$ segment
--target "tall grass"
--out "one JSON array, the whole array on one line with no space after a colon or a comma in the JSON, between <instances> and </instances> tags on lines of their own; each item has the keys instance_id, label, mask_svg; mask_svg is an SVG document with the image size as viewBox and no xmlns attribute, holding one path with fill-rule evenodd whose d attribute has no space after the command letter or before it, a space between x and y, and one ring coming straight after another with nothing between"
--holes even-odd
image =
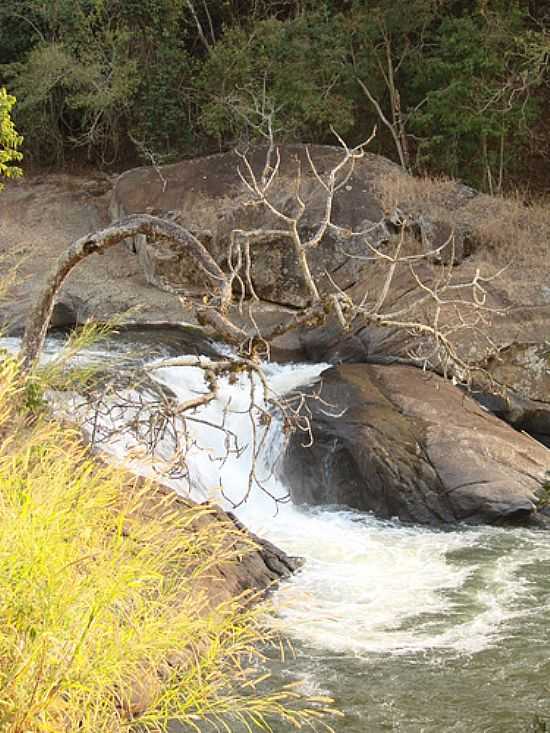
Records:
<instances>
[{"instance_id":1,"label":"tall grass","mask_svg":"<svg viewBox=\"0 0 550 733\"><path fill-rule=\"evenodd\" d=\"M186 730L203 730L201 721L209 721L218 730L268 730L272 717L284 720L289 730L321 722L329 712L325 700L306 700L291 688L261 694L258 643L271 639L262 622L262 609L241 597L215 605L207 592L220 564L236 561L235 554L251 550L232 525L204 520L205 508L183 509L169 497L152 499L150 487L94 460L73 431L29 410L28 389L16 361L6 357L0 364L0 731L8 733L96 733L122 731L164 731L169 721L177 718Z\"/></svg>"},{"instance_id":2,"label":"tall grass","mask_svg":"<svg viewBox=\"0 0 550 733\"><path fill-rule=\"evenodd\" d=\"M492 196L480 193L468 196L455 180L443 177L415 176L392 172L380 178L376 185L383 208L388 214L399 208L412 215L424 215L433 220L439 219L447 222L452 226L467 226L484 255L502 265L512 262L518 267L538 269L550 260L550 207L547 200L533 201L527 204L520 192Z\"/></svg>"}]
</instances>

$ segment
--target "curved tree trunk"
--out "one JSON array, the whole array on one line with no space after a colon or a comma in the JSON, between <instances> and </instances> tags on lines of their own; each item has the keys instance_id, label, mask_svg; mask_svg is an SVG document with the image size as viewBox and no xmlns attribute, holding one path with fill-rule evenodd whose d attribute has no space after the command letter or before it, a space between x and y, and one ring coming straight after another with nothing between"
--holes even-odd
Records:
<instances>
[{"instance_id":1,"label":"curved tree trunk","mask_svg":"<svg viewBox=\"0 0 550 733\"><path fill-rule=\"evenodd\" d=\"M63 254L58 258L39 291L27 322L20 355L24 370L29 371L35 363L42 349L51 317L56 296L61 286L74 267L91 254L100 254L127 238L142 234L161 239L171 240L179 244L188 252L190 257L206 274L212 285L212 290L220 295L219 311L223 314L231 299L231 288L228 278L201 242L188 231L178 224L148 215L134 215L114 223L106 228L89 234L73 242Z\"/></svg>"}]
</instances>

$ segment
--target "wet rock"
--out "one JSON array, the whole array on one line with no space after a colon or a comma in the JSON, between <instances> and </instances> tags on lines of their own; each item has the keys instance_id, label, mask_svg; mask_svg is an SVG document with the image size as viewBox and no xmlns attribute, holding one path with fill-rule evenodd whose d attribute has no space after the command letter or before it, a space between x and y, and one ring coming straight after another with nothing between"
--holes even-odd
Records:
<instances>
[{"instance_id":1,"label":"wet rock","mask_svg":"<svg viewBox=\"0 0 550 733\"><path fill-rule=\"evenodd\" d=\"M452 337L457 357L478 368L472 375L475 396L509 423L547 442L550 438L550 349L548 339L550 331L550 307L515 305L509 294L514 273L504 273L497 281L485 283L487 306L502 312L488 313L471 328L457 329ZM330 317L323 324L314 328L303 327L274 340L274 349L278 349L289 359L333 363L418 364L423 362L414 356L433 353L434 344L430 337L422 336L407 328L377 326L358 317L348 331L343 331L336 318ZM405 267L398 267L386 303L386 311L404 311L419 297L413 278ZM383 282L383 273L378 265L372 267L348 292L356 300L368 287L374 300L379 282ZM456 275L455 283L468 282L475 275L476 263L466 261L454 268ZM437 267L426 262L416 265L416 274L430 287L438 275ZM456 307L451 304L442 306L439 315L439 325L450 327L458 324ZM433 312L426 307L407 312L410 319L425 323L433 323ZM471 289L453 290L452 298L457 297L466 302L472 299Z\"/></svg>"},{"instance_id":2,"label":"wet rock","mask_svg":"<svg viewBox=\"0 0 550 733\"><path fill-rule=\"evenodd\" d=\"M232 543L232 549L239 559L215 564L210 572L204 589L208 606L212 608L232 598L236 598L251 591L255 600L268 591L272 589L282 580L289 578L304 562L301 558L290 556L272 543L252 533L231 512L226 512L214 505L208 505L208 511L196 517L191 527L197 529L212 523L219 523L236 527L239 532L232 534L228 532L228 541ZM159 484L154 484L149 497L151 509L154 512L160 496L169 495L174 502L171 506L176 510L187 511L192 502L180 496L174 496L173 491Z\"/></svg>"},{"instance_id":3,"label":"wet rock","mask_svg":"<svg viewBox=\"0 0 550 733\"><path fill-rule=\"evenodd\" d=\"M233 572L242 589L265 590L271 588L280 581L288 578L298 569L302 566L303 562L302 558L289 556L285 552L269 541L252 533L230 512L225 513L220 510L221 521L228 518L252 540L258 546L256 551L242 557L239 563L233 567Z\"/></svg>"},{"instance_id":4,"label":"wet rock","mask_svg":"<svg viewBox=\"0 0 550 733\"><path fill-rule=\"evenodd\" d=\"M78 309L78 305L74 301L68 301L60 300L55 303L50 321L50 328L67 328L73 326L79 322Z\"/></svg>"},{"instance_id":5,"label":"wet rock","mask_svg":"<svg viewBox=\"0 0 550 733\"><path fill-rule=\"evenodd\" d=\"M286 454L283 469L295 502L313 504L343 504L387 518L398 517L403 520L428 524L441 524L459 521L476 523L526 520L535 517L539 497L543 495L547 472L550 468L550 452L529 437L519 433L487 412L450 382L412 367L397 365L378 366L358 365L340 365L323 373L320 399L309 398L313 439L312 447L303 447L303 435L294 434Z\"/></svg>"}]
</instances>

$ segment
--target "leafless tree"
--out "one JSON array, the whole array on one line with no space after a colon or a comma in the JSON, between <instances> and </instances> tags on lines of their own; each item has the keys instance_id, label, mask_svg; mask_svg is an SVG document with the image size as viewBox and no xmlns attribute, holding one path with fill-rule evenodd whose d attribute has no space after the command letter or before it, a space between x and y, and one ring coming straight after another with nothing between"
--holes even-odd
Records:
<instances>
[{"instance_id":1,"label":"leafless tree","mask_svg":"<svg viewBox=\"0 0 550 733\"><path fill-rule=\"evenodd\" d=\"M313 232L301 224L309 206L304 194L304 172L297 163L292 206L281 207L273 193L280 175L281 155L270 130L263 166L256 170L246 153L240 153L239 177L247 194L246 206L259 208L275 226L231 230L224 269L197 237L175 222L146 215L134 215L75 241L56 262L38 294L26 328L21 355L25 370L33 371L42 348L57 292L73 268L91 254L100 254L129 237L141 234L158 240L175 242L204 273L206 285L203 294L193 300L198 320L235 349L233 357L216 360L190 357L162 361L141 370L137 389L121 389L116 386L89 401L96 405L87 415L88 433L96 444L109 440L121 424L112 416L126 414L136 441L153 460L167 437L173 446L171 458L163 463L163 469L173 478L187 477L186 455L190 447L189 424L202 421L201 409L217 398L221 378L233 379L244 372L248 377L249 409L252 433L252 459L244 502L255 484L270 492L255 466L268 428L275 412L281 416L286 430L302 430L306 444L311 434L301 392L287 397L274 394L265 378L261 358L268 354L271 341L290 329L318 326L333 318L344 334L361 325L405 331L415 337L409 357L423 367L434 368L468 384L478 367L461 356L456 344L457 336L467 330L486 334L486 322L502 309L490 301L489 284L498 274L487 275L477 271L465 280L456 279L453 234L440 246L428 251L409 251L411 222L399 212L394 212L395 235L387 244L374 244L371 235L378 222L361 231L352 231L334 223L334 198L344 191L375 132L363 144L350 149L340 137L341 157L328 171L322 173L307 150L308 175L322 193L324 206ZM264 333L254 318L254 305L260 305L250 270L259 246L274 239L286 241L292 249L308 295L307 304L295 310L291 318ZM362 254L343 253L365 265L364 279L350 290L342 290L326 270L322 285L313 273L309 257L329 233L337 234L340 242L360 238L363 243ZM165 366L198 367L203 371L205 390L183 403L152 379L152 371ZM223 419L209 426L225 433L226 456L244 450ZM412 284L406 299L396 304L391 294L404 272ZM249 326L242 326L245 310Z\"/></svg>"},{"instance_id":2,"label":"leafless tree","mask_svg":"<svg viewBox=\"0 0 550 733\"><path fill-rule=\"evenodd\" d=\"M356 80L360 88L374 108L381 124L385 126L391 135L400 164L404 170L411 172L411 157L409 147L409 135L407 129L407 125L410 114L402 110L401 99L397 78L401 68L412 51L418 49L407 45L397 57L393 48L391 35L383 20L379 20L380 43L375 47L373 56L384 84L388 100L389 112L384 111L384 104L381 99L377 98L367 80L358 73L354 49L351 50L353 64L356 69ZM424 32L421 32L418 47L424 45ZM423 99L413 112L416 112L427 100Z\"/></svg>"},{"instance_id":3,"label":"leafless tree","mask_svg":"<svg viewBox=\"0 0 550 733\"><path fill-rule=\"evenodd\" d=\"M293 249L309 295L310 304L299 309L292 320L275 328L268 334L254 333L257 341L261 335L265 343L289 329L308 325L320 325L332 315L345 333L362 324L407 331L418 336L418 347L409 355L420 365L442 371L468 383L476 367L460 356L456 347L456 337L465 331L473 331L486 338L486 325L493 316L507 312L505 308L490 300L489 284L498 278L501 272L483 273L479 270L466 279L457 277L455 264L455 242L453 233L440 245L430 250L411 253L405 246L415 223L400 211L393 212L392 219L397 232L395 238L386 246L372 244L371 235L382 223L377 221L359 232L334 224L334 197L345 188L353 174L357 161L364 157L366 148L374 136L374 131L366 142L352 149L337 135L342 151L341 160L322 176L310 153L306 151L309 168L324 197L324 210L312 235L301 223L309 205L302 195L303 174L298 164L293 195L296 203L291 213L276 204L273 194L281 162L280 150L272 144L268 146L262 171L255 171L246 155L242 154L239 175L250 197L248 205L262 208L278 222L278 227L249 230L233 229L229 247L230 279L232 286L238 279L241 293L248 292L252 301L259 300L250 274L254 247L275 239L286 239ZM362 286L343 291L325 271L330 287L321 286L310 267L310 256L329 232L338 234L341 242L359 237L364 245L364 254L343 253L350 258L376 265L376 271L370 275L367 269ZM391 305L390 295L397 286L397 276L406 272L414 286L408 301L396 307Z\"/></svg>"}]
</instances>

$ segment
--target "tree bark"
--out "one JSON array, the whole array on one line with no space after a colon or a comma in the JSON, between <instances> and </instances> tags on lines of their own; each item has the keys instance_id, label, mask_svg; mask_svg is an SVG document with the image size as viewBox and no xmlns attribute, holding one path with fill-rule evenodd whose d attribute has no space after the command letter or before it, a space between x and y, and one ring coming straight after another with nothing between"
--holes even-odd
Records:
<instances>
[{"instance_id":1,"label":"tree bark","mask_svg":"<svg viewBox=\"0 0 550 733\"><path fill-rule=\"evenodd\" d=\"M63 254L58 258L39 291L27 322L20 355L25 372L33 367L42 349L50 321L56 296L61 286L75 266L87 257L95 253L100 254L127 238L142 234L161 239L171 240L180 244L207 275L212 284L212 290L221 296L220 309L222 313L231 301L231 288L228 278L201 242L188 231L176 223L147 215L134 215L114 223L103 230L91 233L73 242Z\"/></svg>"}]
</instances>

